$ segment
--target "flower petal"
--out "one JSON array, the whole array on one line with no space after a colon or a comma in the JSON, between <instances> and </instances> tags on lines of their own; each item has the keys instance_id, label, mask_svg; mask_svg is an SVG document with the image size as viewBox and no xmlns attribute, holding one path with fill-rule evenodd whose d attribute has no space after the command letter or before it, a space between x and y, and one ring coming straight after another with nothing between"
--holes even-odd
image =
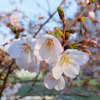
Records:
<instances>
[{"instance_id":1,"label":"flower petal","mask_svg":"<svg viewBox=\"0 0 100 100\"><path fill-rule=\"evenodd\" d=\"M37 46L37 51L35 48L34 52L35 56L41 61L44 60L44 56L45 48L42 48L43 45L42 45L38 47L38 44Z\"/></svg>"},{"instance_id":2,"label":"flower petal","mask_svg":"<svg viewBox=\"0 0 100 100\"><path fill-rule=\"evenodd\" d=\"M63 66L63 71L66 76L73 78L77 77L75 76L79 74L80 66L79 65L75 66L74 66L70 64L68 66L64 67Z\"/></svg>"},{"instance_id":3,"label":"flower petal","mask_svg":"<svg viewBox=\"0 0 100 100\"><path fill-rule=\"evenodd\" d=\"M59 79L61 76L63 72L62 67L58 65L58 67L53 67L52 70L53 77L56 79Z\"/></svg>"},{"instance_id":4,"label":"flower petal","mask_svg":"<svg viewBox=\"0 0 100 100\"><path fill-rule=\"evenodd\" d=\"M80 51L76 51L71 53L68 55L71 59L72 59L76 61L79 65L82 65L86 63L89 59L89 58L88 54L85 53Z\"/></svg>"},{"instance_id":5,"label":"flower petal","mask_svg":"<svg viewBox=\"0 0 100 100\"><path fill-rule=\"evenodd\" d=\"M36 45L40 45L44 44L47 38L43 38L43 35L39 40L38 38ZM35 49L37 49L36 46Z\"/></svg>"},{"instance_id":6,"label":"flower petal","mask_svg":"<svg viewBox=\"0 0 100 100\"><path fill-rule=\"evenodd\" d=\"M62 53L62 47L58 39L56 38L53 39L54 43L54 49L56 54L58 55Z\"/></svg>"},{"instance_id":7,"label":"flower petal","mask_svg":"<svg viewBox=\"0 0 100 100\"><path fill-rule=\"evenodd\" d=\"M21 56L16 59L16 64L21 68L27 69L32 61L31 57L31 53L29 51L29 53L25 55L26 54L21 53L20 55Z\"/></svg>"},{"instance_id":8,"label":"flower petal","mask_svg":"<svg viewBox=\"0 0 100 100\"><path fill-rule=\"evenodd\" d=\"M52 75L51 74L47 74L44 79L44 84L46 88L51 89L53 88L53 83L51 79L50 81L50 79Z\"/></svg>"},{"instance_id":9,"label":"flower petal","mask_svg":"<svg viewBox=\"0 0 100 100\"><path fill-rule=\"evenodd\" d=\"M26 43L22 40L18 39L14 39L14 40L10 42L10 44L13 43L19 44Z\"/></svg>"},{"instance_id":10,"label":"flower petal","mask_svg":"<svg viewBox=\"0 0 100 100\"><path fill-rule=\"evenodd\" d=\"M8 49L8 55L9 53L10 57L15 58L19 57L21 52L20 46L21 47L23 46L20 44L12 44Z\"/></svg>"},{"instance_id":11,"label":"flower petal","mask_svg":"<svg viewBox=\"0 0 100 100\"><path fill-rule=\"evenodd\" d=\"M55 87L55 89L59 91L59 90L63 90L65 87L65 81L63 77L61 76L58 83Z\"/></svg>"},{"instance_id":12,"label":"flower petal","mask_svg":"<svg viewBox=\"0 0 100 100\"><path fill-rule=\"evenodd\" d=\"M53 49L51 52L50 50L50 53L48 53L49 56L47 57L49 58L44 60L48 63L51 63L55 61L56 57L58 56Z\"/></svg>"}]
</instances>

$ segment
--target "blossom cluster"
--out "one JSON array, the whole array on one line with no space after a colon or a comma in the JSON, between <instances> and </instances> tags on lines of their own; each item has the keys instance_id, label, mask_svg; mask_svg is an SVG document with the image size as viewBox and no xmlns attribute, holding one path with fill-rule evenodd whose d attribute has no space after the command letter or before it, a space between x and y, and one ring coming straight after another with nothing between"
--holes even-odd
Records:
<instances>
[{"instance_id":1,"label":"blossom cluster","mask_svg":"<svg viewBox=\"0 0 100 100\"><path fill-rule=\"evenodd\" d=\"M8 84L8 87L4 89L3 94L4 97L6 97L6 100L10 100L10 98L14 96L14 94L18 92L18 91L21 86L21 84L20 83L16 83L13 87L11 84Z\"/></svg>"},{"instance_id":2,"label":"blossom cluster","mask_svg":"<svg viewBox=\"0 0 100 100\"><path fill-rule=\"evenodd\" d=\"M8 54L11 55L9 56L16 59L16 64L21 68L25 68L23 69L28 70L32 72L34 72L33 71L37 73L39 72L39 67L41 63L38 63L44 61L49 64L53 64L52 68L47 74L44 78L44 84L48 89L52 89L53 87L57 90L61 90L65 88L65 81L64 76L70 77L71 78L75 78L79 73L80 69L80 65L81 65L85 64L88 60L89 59L89 55L87 53L80 51L76 49L66 49L65 51L60 42L57 38L52 35L46 34L45 34L37 38L32 38L28 37L22 40L17 39L11 42L11 45L8 50ZM44 65L46 65L45 63Z\"/></svg>"}]
</instances>

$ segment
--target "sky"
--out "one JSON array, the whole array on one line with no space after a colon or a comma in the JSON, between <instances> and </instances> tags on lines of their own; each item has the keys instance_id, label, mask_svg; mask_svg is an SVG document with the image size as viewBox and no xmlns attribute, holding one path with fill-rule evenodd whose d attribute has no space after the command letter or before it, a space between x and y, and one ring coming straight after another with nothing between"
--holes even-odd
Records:
<instances>
[{"instance_id":1,"label":"sky","mask_svg":"<svg viewBox=\"0 0 100 100\"><path fill-rule=\"evenodd\" d=\"M47 12L48 12L49 9L48 6L47 0L23 0L22 4L21 2L20 4L20 0L0 0L0 13L4 11L6 12L10 12L15 9L17 8L19 10L23 12L31 19L35 18L32 16L36 15L36 16L40 14L41 13L44 17L45 15L45 20L44 18L43 22L47 19L48 19L49 16ZM8 41L9 40L13 38L15 36L8 33L10 31L9 27L8 29L5 25L1 25L3 26L0 26L0 31L2 31L6 33L7 37L5 39L4 37L0 32L0 45L2 45ZM73 1L75 0L66 0L67 5L69 2L69 1L72 2L72 3L69 8L70 9L65 11L65 16L69 17L67 18L72 18L77 10L77 4ZM48 0L48 1L50 5L50 10L51 14L55 11L62 1L63 0ZM56 23L52 22L51 24L47 24L47 27L50 27L51 29L56 26L57 26ZM56 17L58 19L59 17L57 13L56 13L54 17ZM15 1L17 3L11 4L11 3ZM36 4L38 4L42 7L40 7Z\"/></svg>"}]
</instances>

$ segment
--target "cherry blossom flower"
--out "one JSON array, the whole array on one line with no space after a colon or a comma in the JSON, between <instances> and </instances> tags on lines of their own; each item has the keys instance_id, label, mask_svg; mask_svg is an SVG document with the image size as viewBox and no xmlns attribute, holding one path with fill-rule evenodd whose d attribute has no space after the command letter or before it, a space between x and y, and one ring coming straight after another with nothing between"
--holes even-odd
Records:
<instances>
[{"instance_id":1,"label":"cherry blossom flower","mask_svg":"<svg viewBox=\"0 0 100 100\"><path fill-rule=\"evenodd\" d=\"M28 37L28 38L23 39L25 40L18 40L18 39L12 42L10 43L12 43L10 47L8 49L8 53L10 56L11 57L16 59L16 63L20 68L24 68L25 70L29 68L31 66L32 68L32 65L36 64L36 60L37 61L35 56L34 53L34 47L36 43L36 39L35 39ZM37 71L34 67L33 65L33 67L34 71L37 72Z\"/></svg>"},{"instance_id":2,"label":"cherry blossom flower","mask_svg":"<svg viewBox=\"0 0 100 100\"><path fill-rule=\"evenodd\" d=\"M55 79L59 79L63 73L67 76L73 78L77 77L75 76L79 74L80 66L81 65L85 64L88 60L89 58L88 54L78 50L72 49L67 49L64 53L59 56L58 57L54 63L54 65L52 69L53 76Z\"/></svg>"},{"instance_id":3,"label":"cherry blossom flower","mask_svg":"<svg viewBox=\"0 0 100 100\"><path fill-rule=\"evenodd\" d=\"M58 80L53 77L52 73L49 72L49 74L48 72L44 79L44 84L46 88L51 89L54 87L55 89L59 91L59 90L63 90L65 86L65 81L63 77L64 76L60 76L60 78Z\"/></svg>"},{"instance_id":4,"label":"cherry blossom flower","mask_svg":"<svg viewBox=\"0 0 100 100\"><path fill-rule=\"evenodd\" d=\"M43 37L39 39L36 44L35 47L34 53L39 60L42 61L44 60L48 63L52 63L58 55L62 53L62 47L58 39L51 35L47 34L41 36Z\"/></svg>"},{"instance_id":5,"label":"cherry blossom flower","mask_svg":"<svg viewBox=\"0 0 100 100\"><path fill-rule=\"evenodd\" d=\"M6 88L5 88L3 92L3 96L6 97L6 100L13 100L10 98L14 98L14 94L18 92L18 90L21 86L21 84L20 83L16 83L13 87L10 83L9 86Z\"/></svg>"}]
</instances>

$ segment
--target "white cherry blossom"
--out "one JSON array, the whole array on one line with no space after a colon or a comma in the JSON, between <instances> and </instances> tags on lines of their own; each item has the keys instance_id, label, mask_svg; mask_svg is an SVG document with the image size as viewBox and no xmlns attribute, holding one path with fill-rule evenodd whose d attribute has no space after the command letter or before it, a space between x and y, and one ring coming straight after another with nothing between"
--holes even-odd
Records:
<instances>
[{"instance_id":1,"label":"white cherry blossom","mask_svg":"<svg viewBox=\"0 0 100 100\"><path fill-rule=\"evenodd\" d=\"M44 84L46 88L51 89L54 87L55 89L59 91L59 90L63 90L65 86L65 81L63 77L64 76L60 76L60 78L59 79L55 79L52 74L52 73L49 72L49 74L48 72L44 79Z\"/></svg>"},{"instance_id":2,"label":"white cherry blossom","mask_svg":"<svg viewBox=\"0 0 100 100\"><path fill-rule=\"evenodd\" d=\"M15 96L13 95L18 92L18 90L21 86L21 84L20 83L16 83L13 87L10 83L8 86L8 87L3 90L3 96L6 97L6 100L13 100L11 99Z\"/></svg>"},{"instance_id":3,"label":"white cherry blossom","mask_svg":"<svg viewBox=\"0 0 100 100\"><path fill-rule=\"evenodd\" d=\"M33 71L37 72L37 69L34 68L34 64L35 65L37 60L36 59L35 55L34 54L34 47L36 43L36 39L34 39L29 37L27 38L26 38L22 40L18 40L18 39L12 42L11 46L8 48L8 53L10 56L11 57L16 59L16 63L20 68L24 68L26 71L31 65L31 68L33 64Z\"/></svg>"},{"instance_id":4,"label":"white cherry blossom","mask_svg":"<svg viewBox=\"0 0 100 100\"><path fill-rule=\"evenodd\" d=\"M53 76L55 79L59 79L63 73L67 76L73 78L77 77L75 76L79 74L80 66L81 65L85 64L88 60L89 58L88 54L78 50L72 49L67 49L64 53L59 56L58 57L54 63L54 65L52 69Z\"/></svg>"},{"instance_id":5,"label":"white cherry blossom","mask_svg":"<svg viewBox=\"0 0 100 100\"><path fill-rule=\"evenodd\" d=\"M43 35L42 36L37 42L35 46L34 54L35 54L40 61L41 61L45 60L47 63L51 63L54 62L55 58L60 54L62 53L62 47L58 39L51 35L47 34Z\"/></svg>"}]
</instances>

